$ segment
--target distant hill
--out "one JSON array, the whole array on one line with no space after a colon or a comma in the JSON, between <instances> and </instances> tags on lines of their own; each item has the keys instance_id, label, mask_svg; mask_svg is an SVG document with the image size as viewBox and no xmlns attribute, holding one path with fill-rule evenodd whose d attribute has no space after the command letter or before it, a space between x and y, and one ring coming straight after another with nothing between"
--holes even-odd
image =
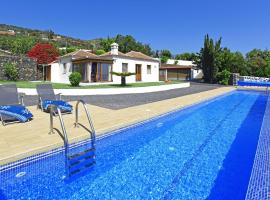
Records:
<instances>
[{"instance_id":1,"label":"distant hill","mask_svg":"<svg viewBox=\"0 0 270 200\"><path fill-rule=\"evenodd\" d=\"M49 42L53 44L60 49L64 49L62 48L65 47L69 48L69 51L73 51L77 49L87 49L95 51L100 50L108 51L111 43L116 41L119 45L119 49L124 52L132 50L136 51L140 51L148 55L153 55L153 52L151 48L148 44L144 44L137 41L131 36L118 35L114 37L110 38L100 38L89 40L83 40L55 33L51 30L40 30L27 28L4 24L0 24L0 49L5 50L12 52L16 54L25 54L31 49L33 45L39 42ZM66 50L60 52L61 54L68 53Z\"/></svg>"},{"instance_id":2,"label":"distant hill","mask_svg":"<svg viewBox=\"0 0 270 200\"><path fill-rule=\"evenodd\" d=\"M51 40L57 42L60 47L71 46L76 46L83 47L87 48L91 44L95 45L100 39L88 40L83 40L59 34L54 33L52 30L43 30L33 29L15 26L14 25L0 24L0 31L14 31L16 34L16 36L26 36L35 37L46 41L46 40L50 41Z\"/></svg>"}]
</instances>

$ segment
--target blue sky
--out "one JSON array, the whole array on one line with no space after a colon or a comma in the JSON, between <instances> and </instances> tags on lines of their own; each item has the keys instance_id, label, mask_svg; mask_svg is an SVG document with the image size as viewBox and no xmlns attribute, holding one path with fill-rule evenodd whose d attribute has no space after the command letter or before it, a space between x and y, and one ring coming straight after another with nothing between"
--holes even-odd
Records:
<instances>
[{"instance_id":1,"label":"blue sky","mask_svg":"<svg viewBox=\"0 0 270 200\"><path fill-rule=\"evenodd\" d=\"M270 0L264 0L166 0L162 1L158 0L80 0L73 1L65 0L48 0L44 1L32 0L1 1L0 23L11 24L30 28L46 30L51 29L57 33L83 39L91 39L110 36L114 36L119 33L124 35L129 34L133 36L141 42L150 44L153 49L170 49L173 53L192 52L198 52L203 43L203 38L206 33L215 38L222 37L222 45L228 47L234 51L238 50L245 53L254 48L258 48L265 49L270 47Z\"/></svg>"}]
</instances>

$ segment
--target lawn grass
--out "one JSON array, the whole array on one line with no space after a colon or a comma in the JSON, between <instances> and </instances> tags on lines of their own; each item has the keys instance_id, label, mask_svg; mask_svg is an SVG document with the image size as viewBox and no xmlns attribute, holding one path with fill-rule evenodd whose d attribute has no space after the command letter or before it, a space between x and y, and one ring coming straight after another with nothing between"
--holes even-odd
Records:
<instances>
[{"instance_id":1,"label":"lawn grass","mask_svg":"<svg viewBox=\"0 0 270 200\"><path fill-rule=\"evenodd\" d=\"M90 89L109 88L124 88L141 87L156 86L174 84L181 83L184 81L174 81L166 82L160 81L162 82L144 82L128 84L126 86L122 86L119 84L107 84L93 85L81 86L77 87L73 87L69 84L57 83L52 83L53 88L56 89ZM0 84L9 84L14 83L16 84L18 88L36 88L36 84L49 83L51 82L39 82L21 81L12 81L0 80Z\"/></svg>"}]
</instances>

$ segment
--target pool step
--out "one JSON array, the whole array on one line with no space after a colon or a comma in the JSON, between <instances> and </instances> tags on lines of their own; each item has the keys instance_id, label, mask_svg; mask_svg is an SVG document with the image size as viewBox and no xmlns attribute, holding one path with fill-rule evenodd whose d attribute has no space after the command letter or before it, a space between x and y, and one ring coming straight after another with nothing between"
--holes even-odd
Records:
<instances>
[{"instance_id":1,"label":"pool step","mask_svg":"<svg viewBox=\"0 0 270 200\"><path fill-rule=\"evenodd\" d=\"M95 161L95 148L91 148L81 152L73 154L68 156L68 163L69 173L69 177L78 173L85 171L89 168L93 166L96 162Z\"/></svg>"},{"instance_id":2,"label":"pool step","mask_svg":"<svg viewBox=\"0 0 270 200\"><path fill-rule=\"evenodd\" d=\"M87 149L81 152L73 154L74 155L69 155L68 158L70 160L77 160L75 159L79 160L88 156L94 154L95 150L95 148L89 148L91 149Z\"/></svg>"}]
</instances>

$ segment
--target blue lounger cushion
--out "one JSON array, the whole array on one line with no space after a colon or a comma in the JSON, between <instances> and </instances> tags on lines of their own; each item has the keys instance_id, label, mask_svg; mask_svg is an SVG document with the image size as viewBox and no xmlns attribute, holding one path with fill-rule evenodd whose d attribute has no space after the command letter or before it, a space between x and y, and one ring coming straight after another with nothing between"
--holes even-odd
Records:
<instances>
[{"instance_id":1,"label":"blue lounger cushion","mask_svg":"<svg viewBox=\"0 0 270 200\"><path fill-rule=\"evenodd\" d=\"M48 110L48 109L50 105L54 105L60 108L61 111L70 112L72 111L72 105L71 105L68 103L64 101L60 100L44 100L42 103L42 107L44 110Z\"/></svg>"},{"instance_id":2,"label":"blue lounger cushion","mask_svg":"<svg viewBox=\"0 0 270 200\"><path fill-rule=\"evenodd\" d=\"M262 82L248 81L238 81L237 84L238 82L238 86L250 86L265 87L270 87L270 82Z\"/></svg>"},{"instance_id":3,"label":"blue lounger cushion","mask_svg":"<svg viewBox=\"0 0 270 200\"><path fill-rule=\"evenodd\" d=\"M33 117L32 113L25 107L20 105L4 105L0 106L0 114L16 118L17 120L21 122L25 122L29 120Z\"/></svg>"}]
</instances>

